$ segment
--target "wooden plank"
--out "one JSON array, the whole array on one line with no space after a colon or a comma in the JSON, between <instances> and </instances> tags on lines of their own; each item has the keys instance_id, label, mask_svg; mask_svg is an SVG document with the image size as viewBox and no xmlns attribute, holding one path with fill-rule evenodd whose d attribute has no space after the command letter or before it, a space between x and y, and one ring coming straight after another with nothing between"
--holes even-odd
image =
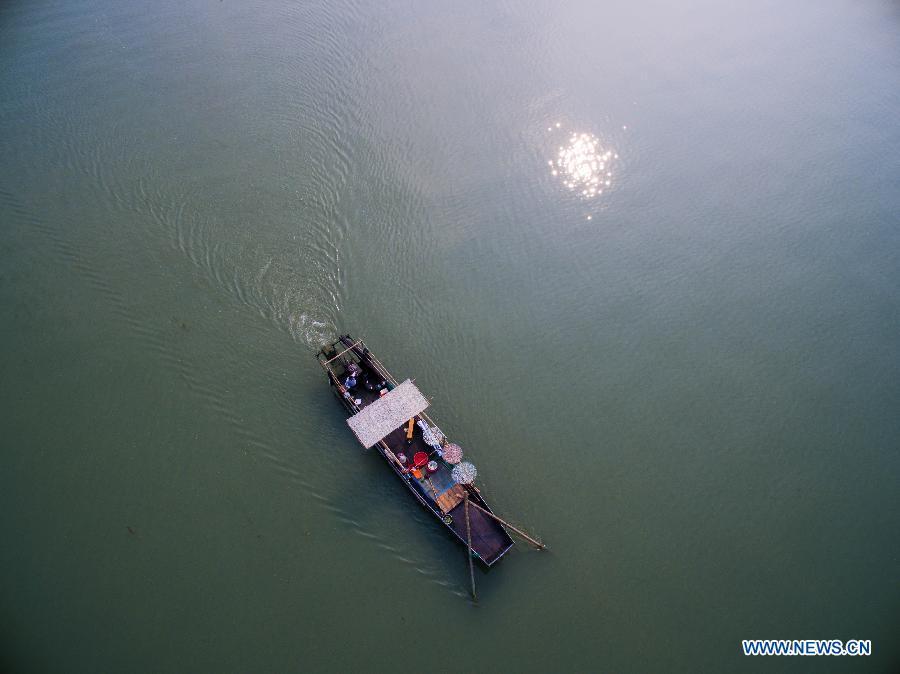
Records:
<instances>
[{"instance_id":1,"label":"wooden plank","mask_svg":"<svg viewBox=\"0 0 900 674\"><path fill-rule=\"evenodd\" d=\"M443 513L446 514L455 508L464 498L466 494L461 485L457 484L445 492L438 497L436 502Z\"/></svg>"}]
</instances>

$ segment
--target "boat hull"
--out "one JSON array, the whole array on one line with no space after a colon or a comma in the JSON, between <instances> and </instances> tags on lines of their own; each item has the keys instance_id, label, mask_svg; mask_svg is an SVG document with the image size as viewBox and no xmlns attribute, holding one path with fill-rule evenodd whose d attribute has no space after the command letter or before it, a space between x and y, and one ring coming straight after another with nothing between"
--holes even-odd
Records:
<instances>
[{"instance_id":1,"label":"boat hull","mask_svg":"<svg viewBox=\"0 0 900 674\"><path fill-rule=\"evenodd\" d=\"M469 500L469 530L465 529L465 503L461 499L447 512L443 512L437 501L413 475L396 459L397 454L406 450L404 443L404 428L395 431L373 447L420 504L428 510L449 533L456 540L464 546L468 546L467 533L471 536L474 555L483 566L490 567L498 561L513 547L514 543L502 525L491 516L492 510L475 486L464 486L465 493ZM339 345L345 354L352 354L354 362L396 384L394 379L360 342L354 342L347 334L331 345L332 353ZM348 396L334 367L325 367L333 393L348 416L356 415L361 409L356 402L359 398ZM330 356L329 352L324 349L319 356Z\"/></svg>"}]
</instances>

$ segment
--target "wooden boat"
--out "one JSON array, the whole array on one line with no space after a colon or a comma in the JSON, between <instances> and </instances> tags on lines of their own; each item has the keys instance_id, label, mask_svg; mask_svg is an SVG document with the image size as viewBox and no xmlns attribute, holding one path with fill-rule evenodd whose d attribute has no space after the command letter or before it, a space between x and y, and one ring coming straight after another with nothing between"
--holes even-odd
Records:
<instances>
[{"instance_id":1,"label":"wooden boat","mask_svg":"<svg viewBox=\"0 0 900 674\"><path fill-rule=\"evenodd\" d=\"M328 377L332 390L350 416L347 422L365 448L374 447L420 503L432 513L458 541L470 548L471 555L489 568L513 547L513 542L500 519L493 512L461 464L453 465L450 461L459 461L459 448L449 444L439 429L424 412L429 403L410 380L399 383L374 356L363 342L346 335L319 350L318 359Z\"/></svg>"}]
</instances>

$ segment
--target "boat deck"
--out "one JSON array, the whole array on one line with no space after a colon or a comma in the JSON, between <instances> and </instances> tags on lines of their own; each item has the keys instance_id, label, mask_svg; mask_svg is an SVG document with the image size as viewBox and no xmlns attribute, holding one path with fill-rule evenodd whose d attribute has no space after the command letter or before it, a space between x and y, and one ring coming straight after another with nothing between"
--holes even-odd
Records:
<instances>
[{"instance_id":1,"label":"boat deck","mask_svg":"<svg viewBox=\"0 0 900 674\"><path fill-rule=\"evenodd\" d=\"M438 460L439 470L428 477L425 470L415 472L410 478L424 498L440 513L444 514L444 522L464 543L467 537L464 498L468 492L470 502L487 509L487 505L479 495L468 491L452 479L450 467L443 460ZM471 505L468 509L472 543L472 547L485 564L490 565L512 547L513 543L502 526L485 513ZM425 443L420 426L413 424L413 438L407 439L405 425L389 433L383 440L395 455L405 454L411 466L413 456L418 452L423 452L434 458L434 449ZM363 370L357 378L357 384L350 392L354 401L359 400L358 408L363 408L378 399L382 377L366 363L351 359ZM336 363L335 374L343 384L346 369L346 360L342 358ZM448 514L451 522L446 522Z\"/></svg>"}]
</instances>

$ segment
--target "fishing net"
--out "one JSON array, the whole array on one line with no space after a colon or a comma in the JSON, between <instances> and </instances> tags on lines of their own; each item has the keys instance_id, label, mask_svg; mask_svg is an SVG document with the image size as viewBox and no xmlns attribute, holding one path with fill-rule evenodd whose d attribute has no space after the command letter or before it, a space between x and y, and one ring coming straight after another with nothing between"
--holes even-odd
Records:
<instances>
[{"instance_id":1,"label":"fishing net","mask_svg":"<svg viewBox=\"0 0 900 674\"><path fill-rule=\"evenodd\" d=\"M450 443L443 447L443 458L447 463L454 464L459 464L463 456L463 450L458 444Z\"/></svg>"},{"instance_id":2,"label":"fishing net","mask_svg":"<svg viewBox=\"0 0 900 674\"><path fill-rule=\"evenodd\" d=\"M437 427L432 427L423 421L419 420L418 424L422 430L423 440L429 445L434 448L440 448L443 440L443 435Z\"/></svg>"},{"instance_id":3,"label":"fishing net","mask_svg":"<svg viewBox=\"0 0 900 674\"><path fill-rule=\"evenodd\" d=\"M457 483L464 484L470 484L474 482L477 475L477 471L474 465L468 462L462 462L454 467L451 473L452 477Z\"/></svg>"}]
</instances>

